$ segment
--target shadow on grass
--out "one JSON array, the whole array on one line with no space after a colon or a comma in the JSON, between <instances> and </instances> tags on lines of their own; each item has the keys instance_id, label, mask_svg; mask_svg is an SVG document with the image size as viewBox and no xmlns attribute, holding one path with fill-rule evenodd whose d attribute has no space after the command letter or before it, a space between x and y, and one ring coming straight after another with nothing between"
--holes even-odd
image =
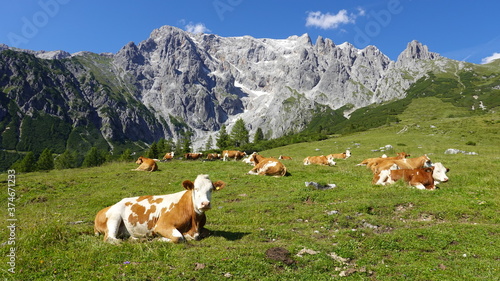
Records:
<instances>
[{"instance_id":1,"label":"shadow on grass","mask_svg":"<svg viewBox=\"0 0 500 281\"><path fill-rule=\"evenodd\" d=\"M234 241L242 239L245 236L251 234L250 232L236 232L218 231L211 231L211 235L210 236L218 237L222 237L230 241Z\"/></svg>"}]
</instances>

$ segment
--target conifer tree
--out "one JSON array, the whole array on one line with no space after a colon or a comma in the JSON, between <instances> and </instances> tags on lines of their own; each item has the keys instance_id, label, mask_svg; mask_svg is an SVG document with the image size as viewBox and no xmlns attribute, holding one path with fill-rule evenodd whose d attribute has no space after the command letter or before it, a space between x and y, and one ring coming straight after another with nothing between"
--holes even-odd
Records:
<instances>
[{"instance_id":1,"label":"conifer tree","mask_svg":"<svg viewBox=\"0 0 500 281\"><path fill-rule=\"evenodd\" d=\"M71 152L68 150L66 150L54 160L54 165L56 169L65 169L76 168L77 164L76 159L77 157L75 152Z\"/></svg>"},{"instance_id":2,"label":"conifer tree","mask_svg":"<svg viewBox=\"0 0 500 281\"><path fill-rule=\"evenodd\" d=\"M32 172L36 170L36 160L37 160L33 152L29 151L21 161L17 161L17 162L13 164L12 169L13 169L19 172L26 172L24 173Z\"/></svg>"},{"instance_id":3,"label":"conifer tree","mask_svg":"<svg viewBox=\"0 0 500 281\"><path fill-rule=\"evenodd\" d=\"M91 167L98 166L102 165L105 161L105 158L102 153L100 153L96 147L92 147L86 155L83 162L83 167Z\"/></svg>"},{"instance_id":4,"label":"conifer tree","mask_svg":"<svg viewBox=\"0 0 500 281\"><path fill-rule=\"evenodd\" d=\"M120 156L118 159L118 161L129 162L133 160L132 153L130 149L126 149Z\"/></svg>"},{"instance_id":5,"label":"conifer tree","mask_svg":"<svg viewBox=\"0 0 500 281\"><path fill-rule=\"evenodd\" d=\"M53 158L51 149L45 148L47 149L44 149L37 162L36 165L37 170L41 170L42 171L46 170L50 170L54 169L54 160Z\"/></svg>"},{"instance_id":6,"label":"conifer tree","mask_svg":"<svg viewBox=\"0 0 500 281\"><path fill-rule=\"evenodd\" d=\"M224 125L222 125L220 130L216 139L216 144L219 149L224 149L228 148L231 144L231 140L229 135L226 130L226 126Z\"/></svg>"},{"instance_id":7,"label":"conifer tree","mask_svg":"<svg viewBox=\"0 0 500 281\"><path fill-rule=\"evenodd\" d=\"M256 132L254 136L253 143L257 143L263 140L264 140L264 136L261 128L257 128Z\"/></svg>"},{"instance_id":8,"label":"conifer tree","mask_svg":"<svg viewBox=\"0 0 500 281\"><path fill-rule=\"evenodd\" d=\"M243 120L243 119L239 118L236 122L231 131L231 136L230 134L231 139L236 147L239 147L248 143L249 141L249 133Z\"/></svg>"}]
</instances>

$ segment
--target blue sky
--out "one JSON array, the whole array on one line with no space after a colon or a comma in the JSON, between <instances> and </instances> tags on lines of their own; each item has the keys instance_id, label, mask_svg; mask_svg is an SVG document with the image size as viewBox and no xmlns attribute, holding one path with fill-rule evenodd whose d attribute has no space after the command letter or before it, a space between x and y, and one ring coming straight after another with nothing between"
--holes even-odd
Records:
<instances>
[{"instance_id":1,"label":"blue sky","mask_svg":"<svg viewBox=\"0 0 500 281\"><path fill-rule=\"evenodd\" d=\"M500 1L426 0L311 0L186 0L182 1L162 0L99 0L37 0L31 1L25 0L11 1L1 0L0 5L0 43L25 49L40 50L64 50L72 53L80 51L105 52L115 53L128 42L133 41L137 43L148 38L151 31L164 25L170 25L194 32L212 33L222 36L240 36L249 35L256 38L266 38L283 39L293 35L309 34L314 44L318 36L331 39L337 45L347 41L359 48L374 45L393 60L405 49L408 42L417 40L428 46L430 50L449 58L475 63L485 62L487 58L500 57Z\"/></svg>"}]
</instances>

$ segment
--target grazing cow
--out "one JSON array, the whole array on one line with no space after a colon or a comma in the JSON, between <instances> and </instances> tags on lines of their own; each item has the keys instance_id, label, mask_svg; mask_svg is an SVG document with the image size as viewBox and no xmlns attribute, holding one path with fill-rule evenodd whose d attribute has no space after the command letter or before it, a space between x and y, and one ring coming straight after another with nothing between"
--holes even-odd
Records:
<instances>
[{"instance_id":1,"label":"grazing cow","mask_svg":"<svg viewBox=\"0 0 500 281\"><path fill-rule=\"evenodd\" d=\"M280 155L278 158L278 159L283 160L292 160L292 157L288 156L286 156Z\"/></svg>"},{"instance_id":2,"label":"grazing cow","mask_svg":"<svg viewBox=\"0 0 500 281\"><path fill-rule=\"evenodd\" d=\"M309 156L304 159L303 162L304 165L309 165L313 164L318 165L326 165L331 166L336 165L336 163L330 155L328 156L320 155L322 156Z\"/></svg>"},{"instance_id":3,"label":"grazing cow","mask_svg":"<svg viewBox=\"0 0 500 281\"><path fill-rule=\"evenodd\" d=\"M146 158L142 156L140 156L135 163L139 165L139 167L131 170L138 171L150 171L150 172L159 170L155 160L154 159Z\"/></svg>"},{"instance_id":4,"label":"grazing cow","mask_svg":"<svg viewBox=\"0 0 500 281\"><path fill-rule=\"evenodd\" d=\"M247 173L249 174L256 175L263 175L279 177L287 175L287 170L285 166L281 162L274 158L265 158L258 154L254 153L251 157L251 162L255 163L255 167Z\"/></svg>"},{"instance_id":5,"label":"grazing cow","mask_svg":"<svg viewBox=\"0 0 500 281\"><path fill-rule=\"evenodd\" d=\"M427 189L431 190L435 189L435 185L433 175L434 167L426 167L428 168L406 169L390 169L384 170L379 173L375 175L373 180L375 184L382 185L391 184L399 180L403 180L418 189Z\"/></svg>"},{"instance_id":6,"label":"grazing cow","mask_svg":"<svg viewBox=\"0 0 500 281\"><path fill-rule=\"evenodd\" d=\"M398 155L394 157L387 157L385 154L380 157L372 158L368 158L362 161L361 163L357 164L357 166L366 166L371 169L372 166L376 166L381 162L384 160L397 160L406 158L410 156L410 154L406 154L405 152L401 152L396 154Z\"/></svg>"},{"instance_id":7,"label":"grazing cow","mask_svg":"<svg viewBox=\"0 0 500 281\"><path fill-rule=\"evenodd\" d=\"M414 158L407 158L395 160L387 159L387 158L379 163L379 164L375 166L370 166L374 174L379 173L380 171L389 169L393 164L397 165L399 169L413 169L426 167L430 167L432 164L431 159L426 155Z\"/></svg>"},{"instance_id":8,"label":"grazing cow","mask_svg":"<svg viewBox=\"0 0 500 281\"><path fill-rule=\"evenodd\" d=\"M220 159L221 157L221 155L216 153L209 153L208 155L207 153L207 158L205 159L209 160L213 160Z\"/></svg>"},{"instance_id":9,"label":"grazing cow","mask_svg":"<svg viewBox=\"0 0 500 281\"><path fill-rule=\"evenodd\" d=\"M351 154L350 150L346 150L345 152L338 154L331 154L326 157L331 157L333 159L346 159L350 157L351 155Z\"/></svg>"},{"instance_id":10,"label":"grazing cow","mask_svg":"<svg viewBox=\"0 0 500 281\"><path fill-rule=\"evenodd\" d=\"M174 152L168 152L168 154L167 152L163 158L163 160L172 160L174 156Z\"/></svg>"},{"instance_id":11,"label":"grazing cow","mask_svg":"<svg viewBox=\"0 0 500 281\"><path fill-rule=\"evenodd\" d=\"M159 240L176 243L187 240L199 240L201 235L209 232L204 228L206 217L205 212L211 209L211 192L221 190L225 185L223 181L212 182L207 175L198 175L194 182L186 180L181 184L187 190L172 194L156 196L143 196L123 199L117 203L98 212L95 219L94 230L95 235L104 234L104 241L113 242L119 242L119 238L128 238L136 239L148 237L161 236Z\"/></svg>"},{"instance_id":12,"label":"grazing cow","mask_svg":"<svg viewBox=\"0 0 500 281\"><path fill-rule=\"evenodd\" d=\"M202 157L203 154L201 153L185 153L184 155L184 159L189 160L196 160Z\"/></svg>"},{"instance_id":13,"label":"grazing cow","mask_svg":"<svg viewBox=\"0 0 500 281\"><path fill-rule=\"evenodd\" d=\"M234 159L235 161L238 160L242 159L243 157L247 155L245 152L243 152L235 150L224 150L222 154L223 160L224 161L229 161L226 159Z\"/></svg>"}]
</instances>

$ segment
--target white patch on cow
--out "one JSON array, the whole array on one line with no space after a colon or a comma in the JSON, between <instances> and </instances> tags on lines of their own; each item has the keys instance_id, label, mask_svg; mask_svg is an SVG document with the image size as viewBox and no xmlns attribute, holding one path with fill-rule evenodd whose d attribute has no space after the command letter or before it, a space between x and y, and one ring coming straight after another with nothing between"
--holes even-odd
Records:
<instances>
[{"instance_id":1,"label":"white patch on cow","mask_svg":"<svg viewBox=\"0 0 500 281\"><path fill-rule=\"evenodd\" d=\"M376 185L384 185L388 184L392 182L392 179L390 177L390 170L382 170L379 174L379 179L376 183Z\"/></svg>"},{"instance_id":2,"label":"white patch on cow","mask_svg":"<svg viewBox=\"0 0 500 281\"><path fill-rule=\"evenodd\" d=\"M421 190L425 190L425 186L423 184L419 183L420 184L415 185L416 188Z\"/></svg>"},{"instance_id":3,"label":"white patch on cow","mask_svg":"<svg viewBox=\"0 0 500 281\"><path fill-rule=\"evenodd\" d=\"M198 175L194 182L194 186L193 203L194 204L196 213L201 214L205 211L211 209L210 202L213 188L213 184L208 175Z\"/></svg>"}]
</instances>

